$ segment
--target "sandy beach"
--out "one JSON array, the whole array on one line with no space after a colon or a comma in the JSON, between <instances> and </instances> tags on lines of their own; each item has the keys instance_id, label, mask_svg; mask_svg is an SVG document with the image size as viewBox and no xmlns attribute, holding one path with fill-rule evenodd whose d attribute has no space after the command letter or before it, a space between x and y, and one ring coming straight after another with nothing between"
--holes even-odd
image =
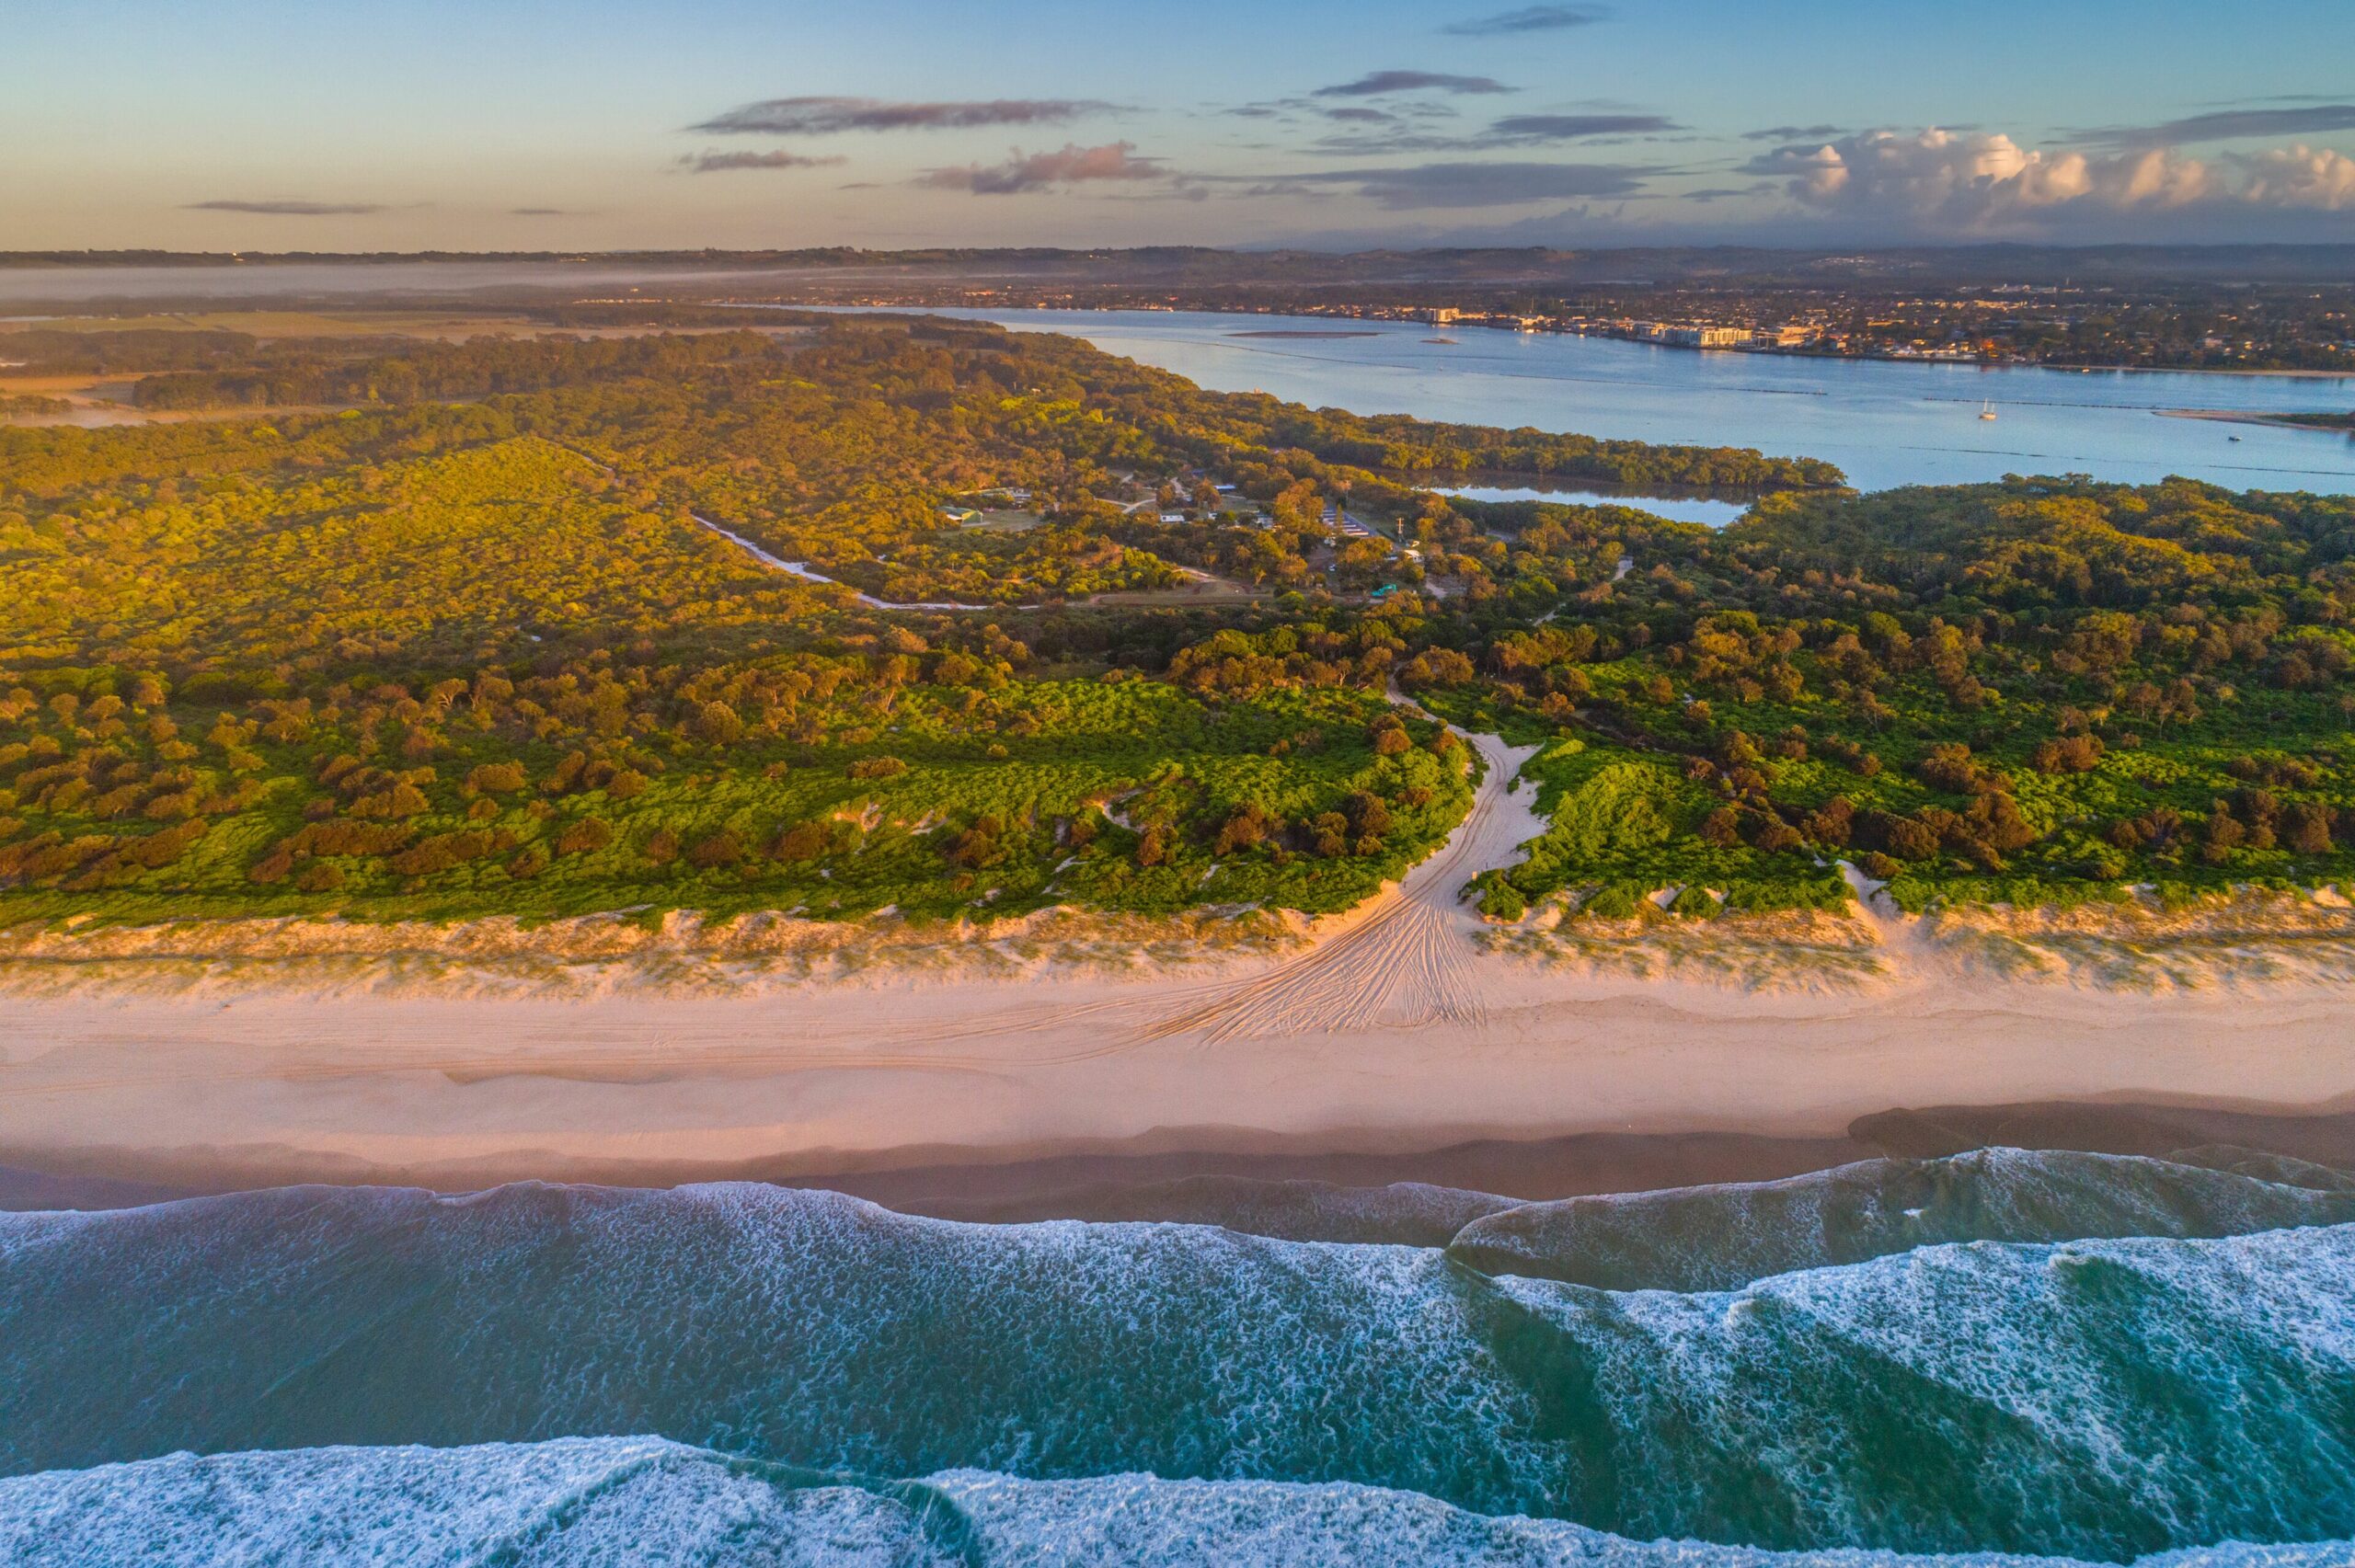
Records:
<instances>
[{"instance_id":1,"label":"sandy beach","mask_svg":"<svg viewBox=\"0 0 2355 1568\"><path fill-rule=\"evenodd\" d=\"M458 1186L512 1177L629 1180L755 1166L775 1177L1075 1152L1413 1150L1483 1138L1533 1139L1584 1132L1739 1131L1788 1137L1837 1137L1855 1117L1895 1106L2103 1098L2326 1111L2355 1103L2349 1008L2342 998L2139 1000L2034 990L1912 993L1846 1005L1664 986L1546 991L1523 980L1474 1018L1414 1027L1379 1019L1326 1032L1212 1040L1202 1028L1153 1036L1154 1002L1132 988L1015 987L989 994L877 990L727 1001L367 1002L258 997L204 1011L143 1001L12 1002L0 1009L0 1162L155 1181L404 1180Z\"/></svg>"},{"instance_id":2,"label":"sandy beach","mask_svg":"<svg viewBox=\"0 0 2355 1568\"><path fill-rule=\"evenodd\" d=\"M1742 1169L1821 1164L1855 1118L1902 1106L2103 1101L2322 1114L2355 1104L2355 999L2338 972L2350 961L2336 909L2239 975L2212 962L2233 942L2211 939L2198 984L2132 940L2106 939L2141 966L2125 990L2084 957L2039 968L1982 923L1939 932L1873 906L1791 950L1836 959L1780 986L1676 957L1682 937L1633 933L1622 946L1635 967L1574 962L1589 939L1486 927L1454 895L1476 870L1507 863L1541 825L1511 781L1523 754L1478 737L1490 765L1473 813L1444 847L1394 889L1284 952L1116 970L1043 961L985 973L881 967L864 977L682 991L623 979L587 991L357 979L324 985L281 965L166 988L131 984L137 962L0 964L0 1165L130 1181L215 1186L307 1179L419 1182L449 1188L521 1177L649 1182L753 1171L776 1180L1073 1158L1407 1156L1476 1141L1667 1134L1800 1140Z\"/></svg>"}]
</instances>

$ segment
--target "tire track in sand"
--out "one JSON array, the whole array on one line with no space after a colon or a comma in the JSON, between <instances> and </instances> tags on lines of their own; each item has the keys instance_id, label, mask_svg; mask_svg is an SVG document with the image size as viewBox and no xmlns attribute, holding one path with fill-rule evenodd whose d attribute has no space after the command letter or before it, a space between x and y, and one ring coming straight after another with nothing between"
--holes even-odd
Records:
<instances>
[{"instance_id":1,"label":"tire track in sand","mask_svg":"<svg viewBox=\"0 0 2355 1568\"><path fill-rule=\"evenodd\" d=\"M1164 1015L1132 1036L1137 1043L1194 1034L1205 1047L1237 1039L1485 1020L1473 936L1478 919L1460 904L1458 891L1478 872L1510 863L1522 844L1544 830L1512 780L1535 748L1507 748L1498 736L1467 737L1488 762L1471 810L1439 853L1419 865L1347 929L1262 975L1212 988L1208 998Z\"/></svg>"}]
</instances>

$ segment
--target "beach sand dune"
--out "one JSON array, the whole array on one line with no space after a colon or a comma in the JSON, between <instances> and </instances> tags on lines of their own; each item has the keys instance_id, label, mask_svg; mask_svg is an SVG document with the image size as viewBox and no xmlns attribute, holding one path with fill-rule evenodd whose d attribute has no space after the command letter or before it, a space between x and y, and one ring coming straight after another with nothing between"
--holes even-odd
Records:
<instances>
[{"instance_id":1,"label":"beach sand dune","mask_svg":"<svg viewBox=\"0 0 2355 1568\"><path fill-rule=\"evenodd\" d=\"M1459 900L1475 873L1510 863L1540 825L1513 781L1522 755L1481 737L1488 766L1474 810L1441 852L1381 897L1272 955L1242 944L1192 964L1008 962L981 972L879 967L861 979L682 990L659 985L449 987L353 979L295 985L301 966L269 967L271 981L147 991L106 983L104 963L74 986L0 989L0 1166L168 1185L242 1185L292 1180L402 1180L460 1187L513 1177L638 1181L728 1173L835 1179L1063 1159L1407 1157L1486 1141L1678 1135L1766 1141L1736 1169L1765 1175L1855 1151L1849 1123L1892 1107L2056 1101L2329 1112L2355 1105L2355 995L2326 964L2258 966L2259 984L2154 983L2125 990L2096 980L2119 967L2047 962L2054 952L2156 950L2139 930L2064 932L2075 947L2036 944L1981 920L1939 934L1883 910L1836 923L1873 973L1854 984L1762 987L1637 967L1531 960ZM2240 951L2250 933L2319 951L2342 939L2218 913L2191 933L2215 951ZM1649 956L1668 939L1637 931L1623 946Z\"/></svg>"}]
</instances>

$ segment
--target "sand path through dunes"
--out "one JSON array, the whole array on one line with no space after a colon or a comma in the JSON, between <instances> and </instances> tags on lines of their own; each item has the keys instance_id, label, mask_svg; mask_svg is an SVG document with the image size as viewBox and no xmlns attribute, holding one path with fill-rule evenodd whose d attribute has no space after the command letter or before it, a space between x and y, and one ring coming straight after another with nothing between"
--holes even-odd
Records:
<instances>
[{"instance_id":1,"label":"sand path through dunes","mask_svg":"<svg viewBox=\"0 0 2355 1568\"><path fill-rule=\"evenodd\" d=\"M1437 1023L1478 1024L1486 1017L1472 933L1479 922L1459 896L1465 884L1480 872L1513 863L1521 845L1545 830L1534 809L1534 785L1515 783L1520 767L1537 748L1509 748L1496 736L1467 737L1488 764L1471 810L1440 850L1351 917L1351 924L1263 975L1235 982L1169 1012L1143 1029L1143 1039L1197 1035L1203 1044L1383 1025L1409 1028Z\"/></svg>"},{"instance_id":2,"label":"sand path through dunes","mask_svg":"<svg viewBox=\"0 0 2355 1568\"><path fill-rule=\"evenodd\" d=\"M698 525L734 544L764 566L810 583L837 587L848 587L809 567L805 563L787 561L719 524L698 515L690 514ZM856 602L866 607L888 611L1005 611L1037 609L1036 605L985 604L953 601L890 602L853 589Z\"/></svg>"}]
</instances>

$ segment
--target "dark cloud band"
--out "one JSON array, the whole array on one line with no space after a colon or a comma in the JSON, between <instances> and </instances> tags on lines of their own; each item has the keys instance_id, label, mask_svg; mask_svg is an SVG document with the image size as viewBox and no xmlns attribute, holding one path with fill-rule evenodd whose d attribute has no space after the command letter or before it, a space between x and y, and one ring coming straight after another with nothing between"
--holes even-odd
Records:
<instances>
[{"instance_id":1,"label":"dark cloud band","mask_svg":"<svg viewBox=\"0 0 2355 1568\"><path fill-rule=\"evenodd\" d=\"M706 152L684 160L691 172L698 174L753 170L792 170L837 166L847 162L842 155L814 156L777 150L766 152Z\"/></svg>"},{"instance_id":2,"label":"dark cloud band","mask_svg":"<svg viewBox=\"0 0 2355 1568\"><path fill-rule=\"evenodd\" d=\"M2087 139L2102 144L2126 146L2160 146L2257 137L2322 134L2355 130L2355 104L2326 103L2293 109L2221 110L2144 127L2110 128L2095 133Z\"/></svg>"},{"instance_id":3,"label":"dark cloud band","mask_svg":"<svg viewBox=\"0 0 2355 1568\"><path fill-rule=\"evenodd\" d=\"M1112 109L1112 105L1093 99L1004 99L968 101L892 101L850 97L798 97L745 104L689 128L694 131L720 134L825 135L856 132L967 128L1060 123Z\"/></svg>"},{"instance_id":4,"label":"dark cloud band","mask_svg":"<svg viewBox=\"0 0 2355 1568\"><path fill-rule=\"evenodd\" d=\"M1439 91L1455 95L1482 95L1510 93L1516 90L1490 77L1445 74L1414 70L1389 70L1372 73L1353 81L1315 89L1315 97L1365 97L1419 91Z\"/></svg>"},{"instance_id":5,"label":"dark cloud band","mask_svg":"<svg viewBox=\"0 0 2355 1568\"><path fill-rule=\"evenodd\" d=\"M1663 132L1680 129L1674 121L1657 114L1533 114L1504 117L1495 121L1482 139L1487 144L1500 145L1519 142L1554 142L1607 135L1636 135Z\"/></svg>"},{"instance_id":6,"label":"dark cloud band","mask_svg":"<svg viewBox=\"0 0 2355 1568\"><path fill-rule=\"evenodd\" d=\"M1440 29L1443 34L1466 37L1506 36L1567 29L1591 25L1607 18L1609 12L1598 6L1542 4L1457 22Z\"/></svg>"},{"instance_id":7,"label":"dark cloud band","mask_svg":"<svg viewBox=\"0 0 2355 1568\"><path fill-rule=\"evenodd\" d=\"M223 199L187 203L184 210L281 216L362 215L379 212L386 210L382 204L353 202L332 202L299 200L230 200Z\"/></svg>"},{"instance_id":8,"label":"dark cloud band","mask_svg":"<svg viewBox=\"0 0 2355 1568\"><path fill-rule=\"evenodd\" d=\"M1619 165L1452 162L1408 166L1320 170L1260 177L1246 183L1241 194L1258 196L1320 196L1350 190L1390 210L1463 209L1508 206L1572 199L1621 197L1637 193L1649 169Z\"/></svg>"}]
</instances>

